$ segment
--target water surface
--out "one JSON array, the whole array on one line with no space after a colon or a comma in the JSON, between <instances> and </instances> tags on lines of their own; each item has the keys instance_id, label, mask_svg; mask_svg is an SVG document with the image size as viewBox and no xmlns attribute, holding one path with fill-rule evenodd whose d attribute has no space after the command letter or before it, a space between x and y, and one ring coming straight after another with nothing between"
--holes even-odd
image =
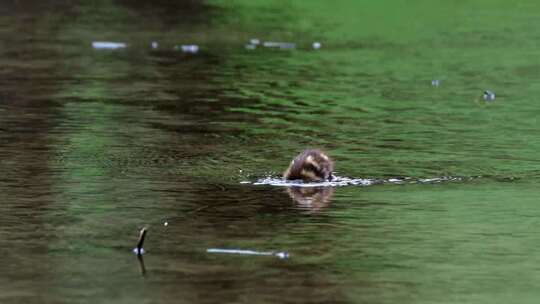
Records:
<instances>
[{"instance_id":1,"label":"water surface","mask_svg":"<svg viewBox=\"0 0 540 304\"><path fill-rule=\"evenodd\" d=\"M8 303L408 303L535 303L540 294L535 288L540 281L538 182L540 178L538 108L538 4L533 1L509 2L480 0L438 3L426 1L323 1L276 3L269 1L189 1L174 5L164 1L43 2L30 4L5 0L0 7L0 173L0 252L3 256L0 301ZM282 187L256 181L278 178L294 155L307 147L321 147L336 160L336 175L358 181L384 181L336 187ZM289 252L289 258L207 253L210 248ZM131 252L141 227L149 227L142 264ZM125 42L126 48L108 50L91 48L94 41ZM286 48L266 48L261 45L245 48L253 40L288 43ZM481 96L484 89L496 92L496 100L486 103ZM182 52L181 45L198 45L198 52Z\"/></svg>"}]
</instances>

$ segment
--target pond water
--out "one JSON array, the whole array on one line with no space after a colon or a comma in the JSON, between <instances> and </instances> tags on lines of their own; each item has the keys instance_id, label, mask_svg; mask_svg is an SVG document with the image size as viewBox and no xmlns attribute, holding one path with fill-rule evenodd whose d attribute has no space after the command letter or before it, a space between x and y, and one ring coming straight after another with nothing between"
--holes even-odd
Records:
<instances>
[{"instance_id":1,"label":"pond water","mask_svg":"<svg viewBox=\"0 0 540 304\"><path fill-rule=\"evenodd\" d=\"M120 1L2 1L0 8L0 250L3 258L0 279L0 302L19 303L536 303L540 295L540 208L538 204L540 173L540 127L539 2L533 1L341 1L280 2L243 0L230 1ZM320 147L336 160L336 174L348 182L332 187L283 187L277 180L292 158L306 147ZM238 249L263 253L288 252L288 257L218 253L213 249ZM132 253L141 227L149 228L141 260ZM485 89L496 93L494 101L482 99Z\"/></svg>"}]
</instances>

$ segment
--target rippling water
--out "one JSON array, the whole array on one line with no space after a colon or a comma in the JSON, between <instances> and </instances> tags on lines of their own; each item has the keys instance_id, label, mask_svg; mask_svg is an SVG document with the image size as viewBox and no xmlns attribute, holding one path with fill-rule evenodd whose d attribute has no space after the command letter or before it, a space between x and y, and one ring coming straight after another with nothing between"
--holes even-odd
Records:
<instances>
[{"instance_id":1,"label":"rippling water","mask_svg":"<svg viewBox=\"0 0 540 304\"><path fill-rule=\"evenodd\" d=\"M510 2L479 0L441 3L386 1L291 2L251 1L182 1L181 5L161 1L39 2L3 1L0 10L0 173L0 252L3 258L0 280L0 302L13 303L397 303L535 303L540 295L536 288L540 280L538 183L540 179L538 107L538 4L533 1ZM278 178L292 157L307 147L320 147L335 159L338 184L286 185ZM132 252L140 228L149 227L144 256L139 260ZM288 260L270 256L218 253L223 249L263 253L288 252ZM126 47L104 48L95 41L122 43ZM497 94L492 102L481 98L486 89Z\"/></svg>"}]
</instances>

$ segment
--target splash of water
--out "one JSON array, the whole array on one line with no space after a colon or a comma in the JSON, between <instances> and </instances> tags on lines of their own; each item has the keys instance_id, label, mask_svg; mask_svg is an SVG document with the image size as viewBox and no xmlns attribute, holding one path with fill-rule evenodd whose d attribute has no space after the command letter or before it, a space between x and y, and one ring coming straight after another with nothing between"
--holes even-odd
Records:
<instances>
[{"instance_id":1,"label":"splash of water","mask_svg":"<svg viewBox=\"0 0 540 304\"><path fill-rule=\"evenodd\" d=\"M283 186L288 187L292 186L299 187L326 187L331 186L331 187L352 185L367 186L372 185L378 181L374 179L353 179L345 177L334 177L332 181L316 182L304 182L301 180L285 180L281 178L270 176L259 179L252 184L255 185L262 185Z\"/></svg>"},{"instance_id":2,"label":"splash of water","mask_svg":"<svg viewBox=\"0 0 540 304\"><path fill-rule=\"evenodd\" d=\"M352 186L370 186L380 184L429 184L453 181L471 180L475 177L444 176L439 177L414 179L410 177L397 178L379 179L352 178L335 176L332 181L316 182L304 182L301 180L284 180L283 178L271 176L266 176L268 177L261 178L254 182L246 181L239 182L245 184L247 183L255 185L266 185L288 187L329 187Z\"/></svg>"}]
</instances>

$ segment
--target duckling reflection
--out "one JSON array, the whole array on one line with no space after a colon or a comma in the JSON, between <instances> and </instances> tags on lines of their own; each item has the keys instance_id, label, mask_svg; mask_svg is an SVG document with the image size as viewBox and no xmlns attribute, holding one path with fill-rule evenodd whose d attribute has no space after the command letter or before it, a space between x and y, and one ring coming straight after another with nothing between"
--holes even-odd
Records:
<instances>
[{"instance_id":1,"label":"duckling reflection","mask_svg":"<svg viewBox=\"0 0 540 304\"><path fill-rule=\"evenodd\" d=\"M289 195L295 202L299 208L309 210L313 212L317 212L326 207L330 204L332 196L334 192L334 187L290 187L286 189Z\"/></svg>"}]
</instances>

